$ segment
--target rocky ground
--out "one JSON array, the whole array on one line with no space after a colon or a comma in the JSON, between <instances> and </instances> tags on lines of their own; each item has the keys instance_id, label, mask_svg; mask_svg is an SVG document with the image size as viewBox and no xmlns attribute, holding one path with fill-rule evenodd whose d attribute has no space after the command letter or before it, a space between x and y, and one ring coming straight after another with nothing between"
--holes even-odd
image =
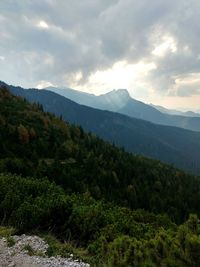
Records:
<instances>
[{"instance_id":1,"label":"rocky ground","mask_svg":"<svg viewBox=\"0 0 200 267\"><path fill-rule=\"evenodd\" d=\"M42 239L37 236L31 236L23 235L21 236L12 236L9 240L5 238L0 238L0 267L62 267L89 267L89 264L86 264L73 259L73 255L70 255L70 258L52 257L49 258L45 256L48 246ZM30 254L35 254L32 256L28 255Z\"/></svg>"}]
</instances>

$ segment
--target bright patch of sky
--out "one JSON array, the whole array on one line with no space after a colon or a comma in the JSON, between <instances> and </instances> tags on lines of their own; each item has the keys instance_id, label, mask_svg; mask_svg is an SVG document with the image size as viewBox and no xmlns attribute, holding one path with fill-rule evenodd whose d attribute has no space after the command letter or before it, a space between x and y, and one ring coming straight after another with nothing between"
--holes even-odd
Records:
<instances>
[{"instance_id":1,"label":"bright patch of sky","mask_svg":"<svg viewBox=\"0 0 200 267\"><path fill-rule=\"evenodd\" d=\"M199 32L200 0L170 0L166 1L132 0L86 0L82 1L76 0L47 0L41 1L37 0L21 1L14 0L12 1L0 1L0 79L10 84L26 87L36 87L41 88L51 85L63 87L69 87L97 94L104 93L119 88L127 88L132 96L140 100L160 105L164 103L166 107L189 107L189 109L200 109L200 37Z\"/></svg>"},{"instance_id":2,"label":"bright patch of sky","mask_svg":"<svg viewBox=\"0 0 200 267\"><path fill-rule=\"evenodd\" d=\"M43 20L39 21L40 22L36 25L40 28L48 29L49 27L47 23L44 21Z\"/></svg>"},{"instance_id":3,"label":"bright patch of sky","mask_svg":"<svg viewBox=\"0 0 200 267\"><path fill-rule=\"evenodd\" d=\"M79 85L78 87L77 83L83 76L79 74L77 77L80 79L76 79L76 83L72 83L70 87L80 90L89 91L97 94L101 94L107 92L111 88L128 88L131 92L131 88L140 87L144 86L144 80L146 76L148 76L149 72L157 68L154 62L146 63L142 61L135 64L130 64L125 61L119 61L114 64L111 68L93 73L89 77L87 82L85 86Z\"/></svg>"},{"instance_id":4,"label":"bright patch of sky","mask_svg":"<svg viewBox=\"0 0 200 267\"><path fill-rule=\"evenodd\" d=\"M39 84L38 83L35 87L38 89L42 89L48 87L53 86L53 84L47 81L40 81Z\"/></svg>"},{"instance_id":5,"label":"bright patch of sky","mask_svg":"<svg viewBox=\"0 0 200 267\"><path fill-rule=\"evenodd\" d=\"M164 36L162 40L163 42L157 46L155 48L152 52L152 54L156 56L163 57L169 52L174 53L178 50L177 49L174 39L172 37Z\"/></svg>"}]
</instances>

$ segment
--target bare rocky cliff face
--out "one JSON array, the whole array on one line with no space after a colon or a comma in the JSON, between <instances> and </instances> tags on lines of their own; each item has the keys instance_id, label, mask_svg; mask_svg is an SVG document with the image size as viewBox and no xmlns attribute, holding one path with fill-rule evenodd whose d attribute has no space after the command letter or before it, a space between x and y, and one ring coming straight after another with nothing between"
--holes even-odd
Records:
<instances>
[{"instance_id":1,"label":"bare rocky cliff face","mask_svg":"<svg viewBox=\"0 0 200 267\"><path fill-rule=\"evenodd\" d=\"M77 260L73 259L73 255L70 255L70 258L63 258L59 256L57 257L53 257L47 258L46 253L48 248L48 244L44 240L37 236L31 236L23 235L21 236L12 236L9 240L5 238L0 238L0 267L62 267L90 267L90 265ZM32 256L29 254L33 254Z\"/></svg>"}]
</instances>

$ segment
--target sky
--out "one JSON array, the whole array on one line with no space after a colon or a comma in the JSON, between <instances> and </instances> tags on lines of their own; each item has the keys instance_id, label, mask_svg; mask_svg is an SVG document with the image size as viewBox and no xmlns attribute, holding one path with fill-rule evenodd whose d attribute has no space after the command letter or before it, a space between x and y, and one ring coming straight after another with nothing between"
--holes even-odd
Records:
<instances>
[{"instance_id":1,"label":"sky","mask_svg":"<svg viewBox=\"0 0 200 267\"><path fill-rule=\"evenodd\" d=\"M139 0L42 0L0 0L0 80L13 85L19 85L27 88L32 87L43 88L49 86L68 87L99 95L118 88L126 88L132 97L148 103L152 103L172 108L200 110L200 0Z\"/></svg>"}]
</instances>

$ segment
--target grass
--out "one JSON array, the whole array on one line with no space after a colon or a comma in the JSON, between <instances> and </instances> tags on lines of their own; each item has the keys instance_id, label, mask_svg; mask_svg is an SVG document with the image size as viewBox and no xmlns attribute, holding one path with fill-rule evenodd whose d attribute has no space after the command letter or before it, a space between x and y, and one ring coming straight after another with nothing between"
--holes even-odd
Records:
<instances>
[{"instance_id":1,"label":"grass","mask_svg":"<svg viewBox=\"0 0 200 267\"><path fill-rule=\"evenodd\" d=\"M44 240L46 241L49 246L48 251L47 249L47 254L49 257L59 255L63 257L69 257L71 253L72 255L73 253L74 259L78 259L88 263L91 261L91 257L86 249L80 247L76 247L72 242L67 242L63 243L61 242L53 236L48 234L43 236Z\"/></svg>"},{"instance_id":2,"label":"grass","mask_svg":"<svg viewBox=\"0 0 200 267\"><path fill-rule=\"evenodd\" d=\"M35 250L34 252L33 248L28 244L24 246L23 249L28 252L28 255L31 256L35 255Z\"/></svg>"},{"instance_id":3,"label":"grass","mask_svg":"<svg viewBox=\"0 0 200 267\"><path fill-rule=\"evenodd\" d=\"M13 237L11 236L15 233L15 229L11 227L0 226L0 238L4 238L2 237L6 238L8 248L9 247L10 247L14 246L16 242L15 241Z\"/></svg>"},{"instance_id":4,"label":"grass","mask_svg":"<svg viewBox=\"0 0 200 267\"><path fill-rule=\"evenodd\" d=\"M73 254L73 248L70 244L66 243L62 243L53 236L51 235L45 235L44 238L47 243L48 243L49 247L47 251L47 254L50 258L50 256L54 256L59 255L63 257L69 257L70 254Z\"/></svg>"},{"instance_id":5,"label":"grass","mask_svg":"<svg viewBox=\"0 0 200 267\"><path fill-rule=\"evenodd\" d=\"M12 236L8 236L7 238L6 236L7 246L10 247L14 246L16 242Z\"/></svg>"},{"instance_id":6,"label":"grass","mask_svg":"<svg viewBox=\"0 0 200 267\"><path fill-rule=\"evenodd\" d=\"M15 229L11 227L8 227L0 226L0 237L5 237L5 238L9 237L14 234L15 234Z\"/></svg>"}]
</instances>

